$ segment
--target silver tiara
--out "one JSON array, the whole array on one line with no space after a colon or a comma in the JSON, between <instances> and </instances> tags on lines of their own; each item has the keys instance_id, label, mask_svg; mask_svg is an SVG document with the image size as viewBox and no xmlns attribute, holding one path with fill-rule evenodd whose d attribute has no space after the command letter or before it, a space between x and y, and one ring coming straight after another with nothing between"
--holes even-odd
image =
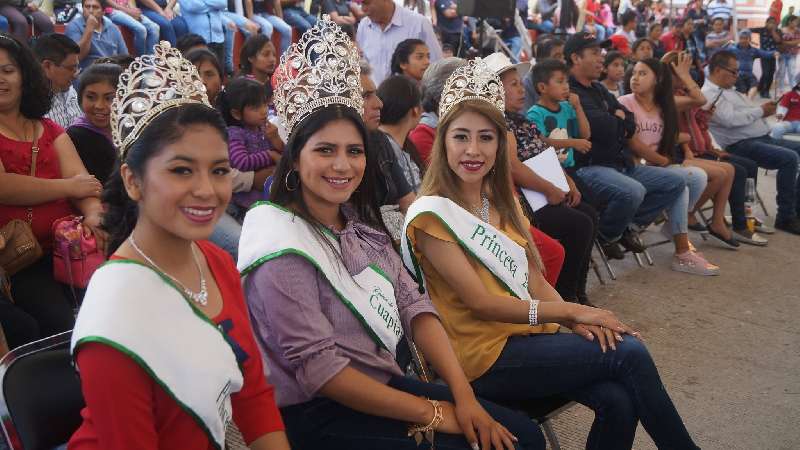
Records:
<instances>
[{"instance_id":1,"label":"silver tiara","mask_svg":"<svg viewBox=\"0 0 800 450\"><path fill-rule=\"evenodd\" d=\"M183 57L180 51L174 48L165 40L154 46L154 54L137 57L121 75L118 82L116 94L111 106L111 125L113 141L123 159L128 147L139 137L144 128L158 115L168 109L186 104L201 104L211 107L207 96L206 89L195 66Z\"/></svg>"},{"instance_id":2,"label":"silver tiara","mask_svg":"<svg viewBox=\"0 0 800 450\"><path fill-rule=\"evenodd\" d=\"M359 52L349 36L326 14L281 56L280 64L277 70L277 86L274 96L277 113L289 135L294 127L313 112L321 108L334 104L340 104L356 110L359 115L363 114L363 99L360 79Z\"/></svg>"},{"instance_id":3,"label":"silver tiara","mask_svg":"<svg viewBox=\"0 0 800 450\"><path fill-rule=\"evenodd\" d=\"M439 119L444 120L445 116L459 103L470 100L478 100L487 102L498 109L501 113L505 113L505 93L502 83L497 75L480 58L476 58L453 72L445 83L442 94L439 109Z\"/></svg>"}]
</instances>

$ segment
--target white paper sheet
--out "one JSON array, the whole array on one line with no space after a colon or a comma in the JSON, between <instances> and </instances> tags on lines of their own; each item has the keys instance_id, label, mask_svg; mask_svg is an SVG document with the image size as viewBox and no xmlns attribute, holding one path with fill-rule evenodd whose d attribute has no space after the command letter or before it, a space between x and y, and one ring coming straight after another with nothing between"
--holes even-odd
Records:
<instances>
[{"instance_id":1,"label":"white paper sheet","mask_svg":"<svg viewBox=\"0 0 800 450\"><path fill-rule=\"evenodd\" d=\"M554 148L552 146L543 152L523 162L528 167L535 173L565 192L569 192L569 185ZM524 195L534 212L548 204L546 196L542 193L523 188L522 191Z\"/></svg>"}]
</instances>

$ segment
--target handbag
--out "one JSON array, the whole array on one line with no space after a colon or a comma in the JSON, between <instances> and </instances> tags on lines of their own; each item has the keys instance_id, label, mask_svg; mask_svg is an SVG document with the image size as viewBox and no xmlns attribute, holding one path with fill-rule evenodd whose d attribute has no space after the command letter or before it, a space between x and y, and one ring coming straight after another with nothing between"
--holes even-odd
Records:
<instances>
[{"instance_id":1,"label":"handbag","mask_svg":"<svg viewBox=\"0 0 800 450\"><path fill-rule=\"evenodd\" d=\"M13 275L37 261L43 254L42 249L34 234L31 226L33 218L33 208L27 208L27 221L16 219L11 220L0 229L0 265L8 275ZM35 176L37 159L39 150L37 137L34 138L31 148L31 159L30 176Z\"/></svg>"},{"instance_id":2,"label":"handbag","mask_svg":"<svg viewBox=\"0 0 800 450\"><path fill-rule=\"evenodd\" d=\"M85 237L82 222L84 217L71 215L55 221L53 225L54 246L53 251L53 263L55 280L73 287L86 288L93 273L106 259L103 253L98 247L94 236Z\"/></svg>"}]
</instances>

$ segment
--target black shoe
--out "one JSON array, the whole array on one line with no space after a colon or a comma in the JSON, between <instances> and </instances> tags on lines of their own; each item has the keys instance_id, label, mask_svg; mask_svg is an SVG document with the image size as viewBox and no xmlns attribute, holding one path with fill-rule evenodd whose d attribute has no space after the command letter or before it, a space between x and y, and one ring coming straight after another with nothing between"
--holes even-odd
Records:
<instances>
[{"instance_id":1,"label":"black shoe","mask_svg":"<svg viewBox=\"0 0 800 450\"><path fill-rule=\"evenodd\" d=\"M733 249L734 250L741 246L738 241L731 234L731 238L727 239L722 235L713 230L714 229L709 228L708 231L709 237L717 241L721 245L729 249Z\"/></svg>"},{"instance_id":2,"label":"black shoe","mask_svg":"<svg viewBox=\"0 0 800 450\"><path fill-rule=\"evenodd\" d=\"M771 97L769 93L762 93L764 92L760 93L760 97L764 99L770 99Z\"/></svg>"},{"instance_id":3,"label":"black shoe","mask_svg":"<svg viewBox=\"0 0 800 450\"><path fill-rule=\"evenodd\" d=\"M692 231L699 232L703 233L708 232L708 228L704 225L698 222L696 222L696 223L688 225L688 229Z\"/></svg>"},{"instance_id":4,"label":"black shoe","mask_svg":"<svg viewBox=\"0 0 800 450\"><path fill-rule=\"evenodd\" d=\"M642 253L646 250L646 246L642 243L637 233L630 230L626 230L623 234L619 242L626 250L636 253Z\"/></svg>"},{"instance_id":5,"label":"black shoe","mask_svg":"<svg viewBox=\"0 0 800 450\"><path fill-rule=\"evenodd\" d=\"M605 255L608 259L615 259L620 260L624 259L624 251L620 246L618 242L605 242L601 240L600 245Z\"/></svg>"},{"instance_id":6,"label":"black shoe","mask_svg":"<svg viewBox=\"0 0 800 450\"><path fill-rule=\"evenodd\" d=\"M786 220L775 223L775 228L783 231L797 235L800 235L800 219L796 218Z\"/></svg>"}]
</instances>

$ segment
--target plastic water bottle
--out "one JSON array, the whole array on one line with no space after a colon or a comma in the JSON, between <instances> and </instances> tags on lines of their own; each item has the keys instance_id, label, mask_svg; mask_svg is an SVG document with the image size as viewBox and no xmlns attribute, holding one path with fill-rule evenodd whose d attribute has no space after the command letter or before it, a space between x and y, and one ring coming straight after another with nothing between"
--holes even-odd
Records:
<instances>
[{"instance_id":1,"label":"plastic water bottle","mask_svg":"<svg viewBox=\"0 0 800 450\"><path fill-rule=\"evenodd\" d=\"M755 232L755 224L756 220L753 212L754 208L754 204L756 199L755 182L754 178L747 178L746 182L745 201L745 212L747 229L751 232Z\"/></svg>"}]
</instances>

